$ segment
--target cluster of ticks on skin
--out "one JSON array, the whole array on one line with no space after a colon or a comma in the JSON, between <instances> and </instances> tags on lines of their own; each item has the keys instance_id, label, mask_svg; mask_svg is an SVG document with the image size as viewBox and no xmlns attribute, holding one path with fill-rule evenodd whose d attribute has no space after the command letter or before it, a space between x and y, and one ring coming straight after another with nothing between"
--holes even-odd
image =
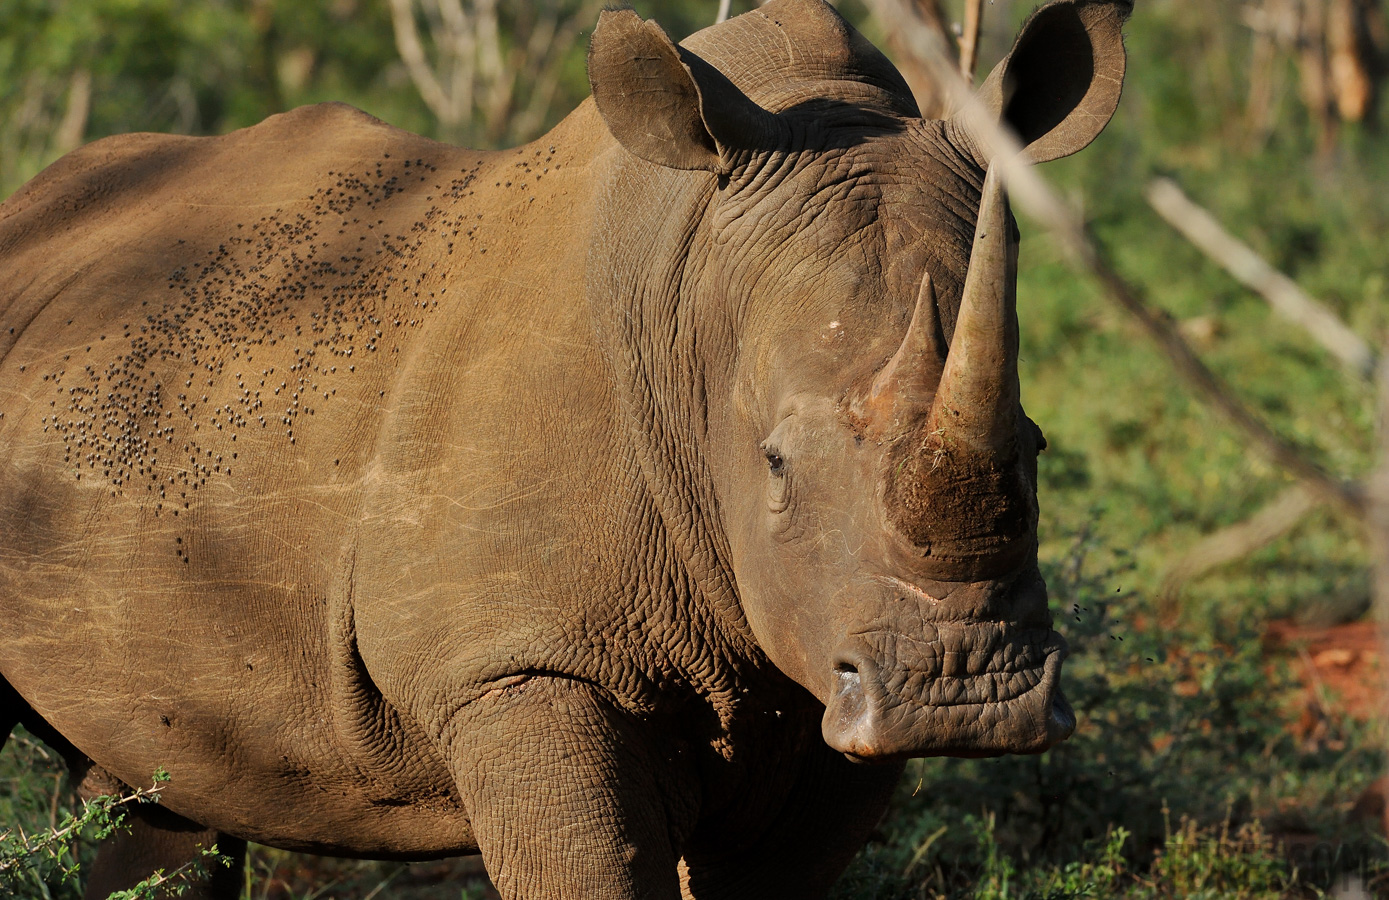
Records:
<instances>
[{"instance_id":1,"label":"cluster of ticks on skin","mask_svg":"<svg viewBox=\"0 0 1389 900\"><path fill-rule=\"evenodd\" d=\"M141 299L137 318L124 324L116 337L127 344L105 363L82 363L108 336L57 357L54 370L41 377L57 393L40 424L62 436L64 463L78 482L85 476L107 479L113 498L140 487L155 516L187 512L210 477L227 476L242 463L236 438L249 429L275 429L290 446L320 403L331 403L343 378L352 376L364 355L400 352L391 331L422 326L447 292L443 273L458 241L471 241L471 252L487 253L480 241L485 218L470 204L481 161L444 184L436 167L422 159L394 160L387 154L365 173L327 172L334 184L314 191L295 213L279 210L249 225L234 224L225 238L198 261L175 266L166 279L167 299ZM393 196L425 190L427 207L405 234L384 234L384 218L373 218ZM555 148L516 152L514 187L523 191L551 170ZM429 265L411 266L428 242L442 242ZM212 399L233 380L237 391L229 403ZM187 542L175 537L176 555L188 563ZM171 255L193 254L180 239Z\"/></svg>"}]
</instances>

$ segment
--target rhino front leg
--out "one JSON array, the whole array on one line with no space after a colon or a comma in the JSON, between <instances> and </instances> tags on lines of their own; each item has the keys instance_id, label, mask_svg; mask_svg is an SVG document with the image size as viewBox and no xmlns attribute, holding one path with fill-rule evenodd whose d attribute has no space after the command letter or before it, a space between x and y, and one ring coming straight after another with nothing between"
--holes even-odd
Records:
<instances>
[{"instance_id":1,"label":"rhino front leg","mask_svg":"<svg viewBox=\"0 0 1389 900\"><path fill-rule=\"evenodd\" d=\"M821 742L794 755L803 767L777 815L760 839L744 846L732 845L712 829L712 840L692 841L680 866L685 900L812 900L825 897L880 819L904 768L903 764L860 764L851 762Z\"/></svg>"},{"instance_id":2,"label":"rhino front leg","mask_svg":"<svg viewBox=\"0 0 1389 900\"><path fill-rule=\"evenodd\" d=\"M589 685L559 678L533 677L524 682L490 692L455 715L446 738L461 792L490 877L505 900L564 900L597 896L608 900L679 900L676 851L683 824L694 816L695 794L673 774L672 759L653 751L646 730Z\"/></svg>"},{"instance_id":3,"label":"rhino front leg","mask_svg":"<svg viewBox=\"0 0 1389 900\"><path fill-rule=\"evenodd\" d=\"M124 827L101 843L84 891L85 900L103 900L116 891L129 889L158 871L173 873L185 866L190 866L186 873L172 880L165 896L177 896L191 900L237 900L240 896L246 842L203 827L158 807L139 809L128 816ZM202 850L214 846L231 861L231 865L202 856Z\"/></svg>"}]
</instances>

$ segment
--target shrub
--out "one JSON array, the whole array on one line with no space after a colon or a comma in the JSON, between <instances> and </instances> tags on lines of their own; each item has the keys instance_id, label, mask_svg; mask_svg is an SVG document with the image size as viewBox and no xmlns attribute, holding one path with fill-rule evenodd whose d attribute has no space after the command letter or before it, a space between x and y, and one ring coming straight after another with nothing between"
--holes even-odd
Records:
<instances>
[{"instance_id":1,"label":"shrub","mask_svg":"<svg viewBox=\"0 0 1389 900\"><path fill-rule=\"evenodd\" d=\"M55 785L48 826L27 830L18 822L0 834L0 891L11 898L42 898L46 900L78 896L77 880L85 855L84 848L113 834L122 827L129 809L136 805L159 802L159 792L169 780L168 773L161 769L154 773L150 788L137 788L118 796L102 796L83 801L76 812L64 810L59 818L58 806L62 793L60 783ZM203 850L199 858L174 870L157 872L130 889L114 893L108 900L147 900L181 894L188 888L190 879L206 876L208 865L232 863L213 846ZM29 742L29 755L51 762L46 752Z\"/></svg>"}]
</instances>

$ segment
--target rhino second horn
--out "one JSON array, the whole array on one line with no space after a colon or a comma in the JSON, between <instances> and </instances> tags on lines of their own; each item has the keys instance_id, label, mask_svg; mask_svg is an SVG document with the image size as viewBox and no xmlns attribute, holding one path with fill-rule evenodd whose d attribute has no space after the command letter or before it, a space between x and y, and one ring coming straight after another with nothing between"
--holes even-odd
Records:
<instances>
[{"instance_id":1,"label":"rhino second horn","mask_svg":"<svg viewBox=\"0 0 1389 900\"><path fill-rule=\"evenodd\" d=\"M930 274L926 272L920 286L912 319L901 344L856 404L857 412L880 434L895 432L924 412L940 380L945 352L945 342L939 331L936 297Z\"/></svg>"},{"instance_id":2,"label":"rhino second horn","mask_svg":"<svg viewBox=\"0 0 1389 900\"><path fill-rule=\"evenodd\" d=\"M1011 238L1008 204L997 166L993 166L985 179L971 257L954 333L929 418L928 431L937 437L940 448L948 452L956 448L973 452L1007 453L1016 447L1019 395L1016 290L1017 247Z\"/></svg>"}]
</instances>

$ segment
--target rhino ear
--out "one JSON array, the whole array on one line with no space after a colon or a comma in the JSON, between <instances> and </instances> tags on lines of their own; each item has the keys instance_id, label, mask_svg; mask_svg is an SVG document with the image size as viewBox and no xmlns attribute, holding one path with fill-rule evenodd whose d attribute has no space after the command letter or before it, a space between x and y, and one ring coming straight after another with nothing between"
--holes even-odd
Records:
<instances>
[{"instance_id":1,"label":"rhino ear","mask_svg":"<svg viewBox=\"0 0 1389 900\"><path fill-rule=\"evenodd\" d=\"M753 149L769 144L776 132L774 116L757 106L716 69L692 53L674 44L654 21L644 21L631 9L603 10L593 35L588 56L588 73L595 103L610 132L628 151L652 163L671 168L726 173L732 168L731 154L740 149Z\"/></svg>"},{"instance_id":2,"label":"rhino ear","mask_svg":"<svg viewBox=\"0 0 1389 900\"><path fill-rule=\"evenodd\" d=\"M1132 11L1132 0L1060 0L1040 8L1024 25L1010 54L995 67L979 92L980 100L1016 132L1033 160L1041 163L1073 154L1088 145L1106 127L1119 101L1126 64L1121 28Z\"/></svg>"}]
</instances>

